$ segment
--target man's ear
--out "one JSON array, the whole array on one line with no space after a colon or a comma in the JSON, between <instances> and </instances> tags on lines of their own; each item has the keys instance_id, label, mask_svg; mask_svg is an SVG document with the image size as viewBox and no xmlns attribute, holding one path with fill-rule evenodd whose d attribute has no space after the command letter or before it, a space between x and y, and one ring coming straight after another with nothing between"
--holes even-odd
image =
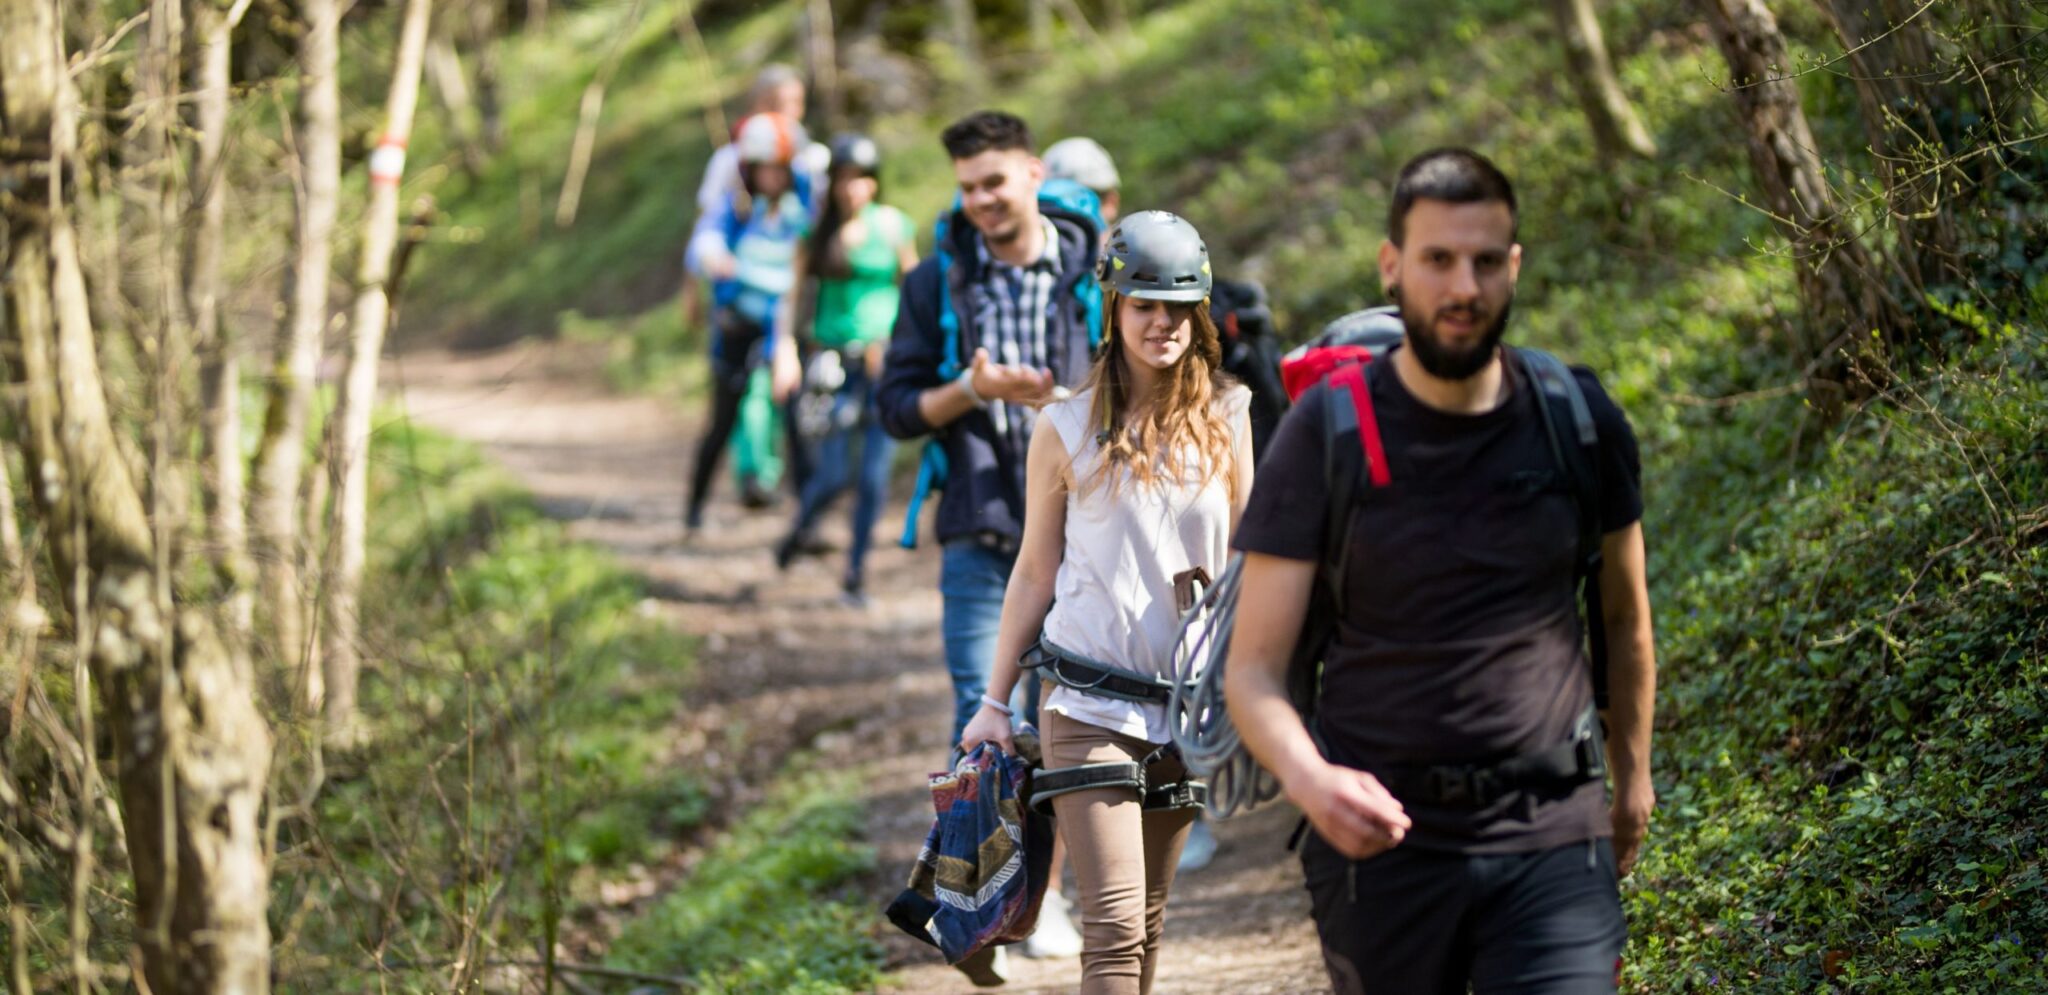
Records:
<instances>
[{"instance_id":1,"label":"man's ear","mask_svg":"<svg viewBox=\"0 0 2048 995\"><path fill-rule=\"evenodd\" d=\"M1508 259L1508 267L1511 286L1515 283L1518 278L1524 248L1518 243L1513 243L1510 249Z\"/></svg>"},{"instance_id":2,"label":"man's ear","mask_svg":"<svg viewBox=\"0 0 2048 995\"><path fill-rule=\"evenodd\" d=\"M1027 161L1027 172L1033 183L1041 185L1046 178L1046 170L1042 159L1032 155Z\"/></svg>"},{"instance_id":3,"label":"man's ear","mask_svg":"<svg viewBox=\"0 0 2048 995\"><path fill-rule=\"evenodd\" d=\"M1398 285L1400 281L1400 249L1389 240L1383 240L1378 255L1378 268L1382 288L1390 288Z\"/></svg>"}]
</instances>

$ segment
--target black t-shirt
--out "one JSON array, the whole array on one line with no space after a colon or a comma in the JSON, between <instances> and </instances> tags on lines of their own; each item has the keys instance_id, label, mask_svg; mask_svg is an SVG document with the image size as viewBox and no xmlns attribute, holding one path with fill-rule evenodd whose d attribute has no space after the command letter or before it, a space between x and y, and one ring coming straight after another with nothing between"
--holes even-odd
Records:
<instances>
[{"instance_id":1,"label":"black t-shirt","mask_svg":"<svg viewBox=\"0 0 2048 995\"><path fill-rule=\"evenodd\" d=\"M1401 765L1491 762L1560 745L1592 698L1572 575L1579 533L1569 480L1555 463L1534 394L1510 372L1510 397L1483 415L1454 415L1427 407L1407 392L1388 359L1365 371L1392 481L1387 488L1358 483L1340 617L1327 657L1316 723L1331 761L1367 771ZM1300 560L1320 560L1325 550L1329 499L1324 470L1324 409L1332 393L1322 384L1307 392L1283 420L1259 469L1234 543L1240 549ZM1602 784L1589 783L1567 793L1512 792L1484 809L1439 808L1402 799L1414 825L1406 839L1414 846L1471 853L1531 851L1611 834ZM1600 523L1605 533L1625 527L1641 518L1639 455L1629 422L1588 371L1575 370L1599 432Z\"/></svg>"}]
</instances>

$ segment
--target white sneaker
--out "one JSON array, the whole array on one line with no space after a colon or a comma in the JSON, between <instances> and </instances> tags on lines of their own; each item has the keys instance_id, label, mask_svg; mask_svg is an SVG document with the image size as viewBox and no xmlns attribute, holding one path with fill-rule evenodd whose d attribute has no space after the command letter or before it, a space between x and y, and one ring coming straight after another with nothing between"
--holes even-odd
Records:
<instances>
[{"instance_id":1,"label":"white sneaker","mask_svg":"<svg viewBox=\"0 0 2048 995\"><path fill-rule=\"evenodd\" d=\"M978 951L954 966L966 975L976 987L994 987L1003 985L1008 979L1006 947L990 946Z\"/></svg>"},{"instance_id":2,"label":"white sneaker","mask_svg":"<svg viewBox=\"0 0 2048 995\"><path fill-rule=\"evenodd\" d=\"M1034 932L1018 946L1022 956L1038 959L1063 959L1077 957L1082 950L1082 938L1073 925L1069 913L1072 904L1061 893L1049 892L1044 896Z\"/></svg>"},{"instance_id":3,"label":"white sneaker","mask_svg":"<svg viewBox=\"0 0 2048 995\"><path fill-rule=\"evenodd\" d=\"M1198 870L1208 865L1213 859L1219 847L1206 819L1198 819L1193 825L1187 838L1177 864L1177 871L1184 872Z\"/></svg>"}]
</instances>

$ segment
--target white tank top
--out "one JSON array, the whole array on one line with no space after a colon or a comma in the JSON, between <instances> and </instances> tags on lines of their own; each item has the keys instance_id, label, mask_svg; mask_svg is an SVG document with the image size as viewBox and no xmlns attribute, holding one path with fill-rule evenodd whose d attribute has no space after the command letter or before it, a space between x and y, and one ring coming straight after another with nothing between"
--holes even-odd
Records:
<instances>
[{"instance_id":1,"label":"white tank top","mask_svg":"<svg viewBox=\"0 0 2048 995\"><path fill-rule=\"evenodd\" d=\"M1196 566L1219 577L1227 559L1231 508L1229 482L1220 477L1201 483L1156 481L1150 488L1124 478L1112 497L1109 483L1091 480L1100 457L1090 410L1092 389L1045 409L1073 463L1067 499L1063 558L1056 575L1055 602L1044 623L1044 635L1063 649L1125 670L1171 679L1179 619L1171 578ZM1128 702L1055 686L1044 707L1073 719L1154 743L1167 743L1170 733L1165 705ZM1216 400L1234 434L1240 429L1250 392L1238 385Z\"/></svg>"}]
</instances>

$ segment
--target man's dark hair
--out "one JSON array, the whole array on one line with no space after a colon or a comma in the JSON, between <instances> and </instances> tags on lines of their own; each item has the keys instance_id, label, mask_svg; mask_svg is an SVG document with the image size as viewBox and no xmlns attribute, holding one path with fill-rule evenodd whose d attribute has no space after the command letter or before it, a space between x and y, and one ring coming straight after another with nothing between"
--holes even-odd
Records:
<instances>
[{"instance_id":1,"label":"man's dark hair","mask_svg":"<svg viewBox=\"0 0 2048 995\"><path fill-rule=\"evenodd\" d=\"M945 129L940 138L953 160L968 159L990 150L1020 150L1029 154L1035 152L1029 126L1020 118L1002 111L984 110L967 115Z\"/></svg>"},{"instance_id":2,"label":"man's dark hair","mask_svg":"<svg viewBox=\"0 0 2048 995\"><path fill-rule=\"evenodd\" d=\"M1512 222L1518 228L1518 210L1511 182L1490 160L1472 150L1461 148L1439 148L1421 154L1410 160L1400 171L1389 212L1388 227L1390 241L1397 246L1404 244L1405 220L1415 201L1425 199L1458 204L1501 202L1508 207Z\"/></svg>"}]
</instances>

